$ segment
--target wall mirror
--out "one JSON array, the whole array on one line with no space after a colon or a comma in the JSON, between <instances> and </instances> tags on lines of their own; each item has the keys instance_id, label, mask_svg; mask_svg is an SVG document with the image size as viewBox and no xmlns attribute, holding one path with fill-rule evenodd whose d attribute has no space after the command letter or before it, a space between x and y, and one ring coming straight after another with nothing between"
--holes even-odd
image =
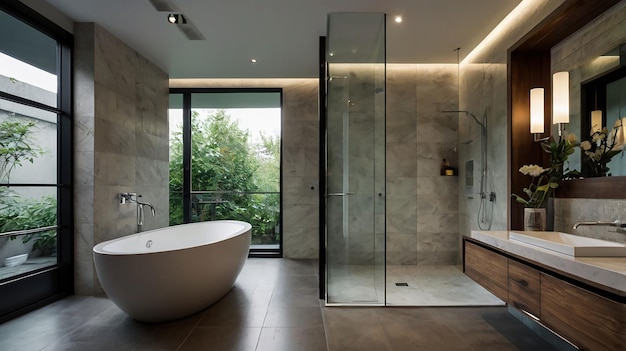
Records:
<instances>
[{"instance_id":1,"label":"wall mirror","mask_svg":"<svg viewBox=\"0 0 626 351\"><path fill-rule=\"evenodd\" d=\"M606 127L608 131L606 141L608 145L624 143L626 139L626 44L623 44L570 71L570 123L566 128L568 132L575 133L581 142L586 140L592 142L593 132ZM567 167L571 170L580 171L585 179L578 179L565 182L563 191L559 191L559 197L612 198L620 198L625 196L605 193L597 187L613 188L613 182L626 182L626 168L626 155L624 151L614 154L606 163L606 167L593 166L589 161L589 155L585 155L583 148L576 148L575 154L570 156ZM614 129L615 125L625 125L620 128ZM593 179L604 177L607 179Z\"/></svg>"},{"instance_id":2,"label":"wall mirror","mask_svg":"<svg viewBox=\"0 0 626 351\"><path fill-rule=\"evenodd\" d=\"M626 116L626 44L623 44L570 71L570 123L566 128L571 133L576 134L581 142L587 140L586 147L593 143L593 132L606 127L608 131L605 140L608 146L612 145L617 146L624 141L626 127L614 129L613 127L621 124ZM568 169L580 171L585 178L607 176L626 176L626 158L623 152L613 155L603 168L594 166L592 161L600 155L601 149L594 147L586 152L580 148L576 148L576 153L568 159ZM596 141L605 134L595 134ZM608 150L604 154L603 161L608 159ZM590 157L594 150L598 151Z\"/></svg>"}]
</instances>

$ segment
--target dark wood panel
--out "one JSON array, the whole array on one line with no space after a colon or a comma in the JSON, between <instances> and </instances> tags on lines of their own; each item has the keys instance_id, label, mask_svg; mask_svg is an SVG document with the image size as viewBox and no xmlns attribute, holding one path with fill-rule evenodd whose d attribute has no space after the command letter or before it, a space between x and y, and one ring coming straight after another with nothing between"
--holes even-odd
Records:
<instances>
[{"instance_id":1,"label":"dark wood panel","mask_svg":"<svg viewBox=\"0 0 626 351\"><path fill-rule=\"evenodd\" d=\"M509 278L508 283L509 295L509 299L508 303L512 306L518 309L527 311L537 317L540 317L541 310L540 309L540 272L526 265L510 259L508 261L508 274Z\"/></svg>"},{"instance_id":2,"label":"dark wood panel","mask_svg":"<svg viewBox=\"0 0 626 351\"><path fill-rule=\"evenodd\" d=\"M464 252L465 252L464 263L465 274L490 291L495 295L504 301L508 301L508 267L507 258L499 254L467 241L465 241Z\"/></svg>"},{"instance_id":3,"label":"dark wood panel","mask_svg":"<svg viewBox=\"0 0 626 351\"><path fill-rule=\"evenodd\" d=\"M549 50L555 45L578 30L583 26L614 5L620 2L620 0L567 0L523 37L513 48L522 51L540 51Z\"/></svg>"},{"instance_id":4,"label":"dark wood panel","mask_svg":"<svg viewBox=\"0 0 626 351\"><path fill-rule=\"evenodd\" d=\"M566 337L584 350L597 351L626 351L626 305L609 300L562 281L554 277L541 273L541 319L544 324Z\"/></svg>"},{"instance_id":5,"label":"dark wood panel","mask_svg":"<svg viewBox=\"0 0 626 351\"><path fill-rule=\"evenodd\" d=\"M619 177L605 177L591 178L572 180L562 182L556 193L557 197L562 198L589 198L612 199L622 199L626 197L626 176L621 176Z\"/></svg>"},{"instance_id":6,"label":"dark wood panel","mask_svg":"<svg viewBox=\"0 0 626 351\"><path fill-rule=\"evenodd\" d=\"M511 108L511 192L524 197L523 188L529 186L530 178L520 173L519 168L527 164L537 164L546 166L549 161L548 155L542 150L540 144L534 141L534 137L530 132L530 89L537 87L545 87L545 102L551 101L550 51L543 52L511 52L509 62L509 80L513 83L510 90ZM511 198L511 212L510 229L515 230L523 230L523 206ZM544 136L550 135L551 125L551 111L550 104L546 103L544 107Z\"/></svg>"}]
</instances>

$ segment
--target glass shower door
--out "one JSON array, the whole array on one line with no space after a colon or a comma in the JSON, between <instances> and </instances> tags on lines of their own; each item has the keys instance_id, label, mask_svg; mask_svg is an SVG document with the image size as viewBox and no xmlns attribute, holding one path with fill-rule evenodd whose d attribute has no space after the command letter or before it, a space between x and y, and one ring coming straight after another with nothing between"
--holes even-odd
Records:
<instances>
[{"instance_id":1,"label":"glass shower door","mask_svg":"<svg viewBox=\"0 0 626 351\"><path fill-rule=\"evenodd\" d=\"M327 86L326 175L326 304L331 305L385 305L385 89L384 36L385 18L384 14L360 13L338 13L329 15L327 50Z\"/></svg>"}]
</instances>

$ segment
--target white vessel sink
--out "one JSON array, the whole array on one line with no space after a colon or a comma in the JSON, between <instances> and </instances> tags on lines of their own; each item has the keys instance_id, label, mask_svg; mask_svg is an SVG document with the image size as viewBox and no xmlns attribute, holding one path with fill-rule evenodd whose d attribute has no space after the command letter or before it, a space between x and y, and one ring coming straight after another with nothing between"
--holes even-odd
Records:
<instances>
[{"instance_id":1,"label":"white vessel sink","mask_svg":"<svg viewBox=\"0 0 626 351\"><path fill-rule=\"evenodd\" d=\"M559 232L535 231L523 231L519 232L510 232L509 239L522 242L571 256L578 257L626 257L626 245L620 243L603 240L580 236Z\"/></svg>"}]
</instances>

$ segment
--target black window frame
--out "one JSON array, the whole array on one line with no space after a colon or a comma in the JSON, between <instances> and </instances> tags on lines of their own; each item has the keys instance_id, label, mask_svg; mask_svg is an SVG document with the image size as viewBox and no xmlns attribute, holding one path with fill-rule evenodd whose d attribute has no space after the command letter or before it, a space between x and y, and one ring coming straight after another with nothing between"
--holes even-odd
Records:
<instances>
[{"instance_id":1,"label":"black window frame","mask_svg":"<svg viewBox=\"0 0 626 351\"><path fill-rule=\"evenodd\" d=\"M57 114L57 184L11 184L11 186L53 186L57 188L57 264L10 278L0 282L0 318L0 323L30 311L74 293L74 249L73 244L74 236L73 197L73 146L72 107L73 103L72 76L73 35L42 15L33 10L18 0L3 0L0 4L1 10L57 41L57 71L58 77L57 106L53 107L15 95L0 91L0 98L6 100Z\"/></svg>"},{"instance_id":2,"label":"black window frame","mask_svg":"<svg viewBox=\"0 0 626 351\"><path fill-rule=\"evenodd\" d=\"M169 95L175 94L182 95L183 109L183 215L183 223L191 223L191 197L192 193L191 184L191 116L192 104L191 100L192 94L211 93L280 93L280 99L281 119L282 121L283 101L283 88L169 88ZM283 258L283 247L284 230L283 221L283 166L282 157L283 153L282 132L282 127L281 129L280 141L281 139L280 150L281 154L279 188L280 189L279 226L281 230L278 249L261 249L251 248L249 252L249 257L272 257Z\"/></svg>"}]
</instances>

